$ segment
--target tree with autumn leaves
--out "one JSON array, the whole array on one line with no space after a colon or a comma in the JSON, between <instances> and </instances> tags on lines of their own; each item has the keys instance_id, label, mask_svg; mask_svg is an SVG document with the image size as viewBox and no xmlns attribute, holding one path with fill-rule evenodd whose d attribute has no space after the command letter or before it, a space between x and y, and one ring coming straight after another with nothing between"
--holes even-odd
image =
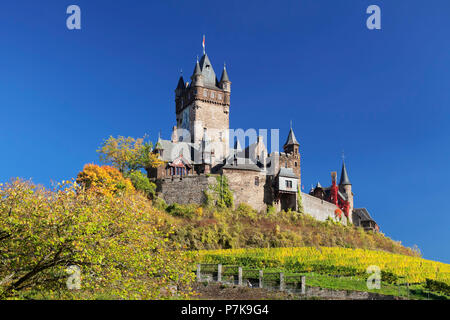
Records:
<instances>
[{"instance_id":1,"label":"tree with autumn leaves","mask_svg":"<svg viewBox=\"0 0 450 320\"><path fill-rule=\"evenodd\" d=\"M136 138L119 136L116 138L111 136L105 140L101 146L97 151L100 156L100 161L104 163L109 164L114 168L128 181L130 181L135 188L145 193L148 197L153 198L156 190L156 185L148 179L149 174L151 169L163 165L164 163L153 150L153 144L146 140L146 135L142 138ZM79 175L77 180L85 186L90 186L90 180L98 177L91 174L94 169L98 172L104 172L107 177L112 175L111 167L106 166L94 168L90 165L86 167ZM118 174L113 174L113 180L116 180L116 183L119 188L123 186L124 182L114 179ZM141 173L141 169L146 170L147 176ZM103 180L110 181L107 179L101 179Z\"/></svg>"},{"instance_id":2,"label":"tree with autumn leaves","mask_svg":"<svg viewBox=\"0 0 450 320\"><path fill-rule=\"evenodd\" d=\"M164 162L158 158L158 154L153 153L153 145L151 142L145 141L146 137L140 138L136 138L119 136L115 138L111 136L104 141L100 149L96 151L100 154L100 160L105 163L109 163L116 168L123 174L142 169L146 170L148 175L151 169L161 166Z\"/></svg>"},{"instance_id":3,"label":"tree with autumn leaves","mask_svg":"<svg viewBox=\"0 0 450 320\"><path fill-rule=\"evenodd\" d=\"M100 297L111 299L153 299L166 298L172 295L179 297L188 297L192 292L191 284L194 276L190 269L191 256L176 243L168 239L173 229L163 213L153 208L150 201L142 194L117 188L117 184L107 182L109 193L99 193L95 186L88 189L80 187L76 182L64 182L51 190L17 179L10 183L0 184L0 299L16 298L35 299L93 299ZM67 270L71 265L80 268L80 278L81 290L70 290L66 285L70 275Z\"/></svg>"},{"instance_id":4,"label":"tree with autumn leaves","mask_svg":"<svg viewBox=\"0 0 450 320\"><path fill-rule=\"evenodd\" d=\"M194 276L190 270L191 255L170 239L173 229L168 215L154 208L148 198L157 188L140 170L158 166L163 163L152 151L152 144L141 139L118 137L109 137L99 150L102 161L112 164L101 166L88 163L78 175L76 181L59 183L55 188L50 190L19 179L0 185L0 299L20 298L43 299L92 299L100 296L112 299L158 299L172 296L187 297L192 294L191 284ZM66 271L74 266L80 269L81 290L69 290L67 284L70 274Z\"/></svg>"}]
</instances>

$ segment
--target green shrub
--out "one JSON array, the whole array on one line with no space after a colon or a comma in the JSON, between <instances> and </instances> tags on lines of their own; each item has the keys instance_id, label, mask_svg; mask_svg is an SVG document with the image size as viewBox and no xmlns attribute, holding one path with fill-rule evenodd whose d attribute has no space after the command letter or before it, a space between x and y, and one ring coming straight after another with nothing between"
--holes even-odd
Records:
<instances>
[{"instance_id":1,"label":"green shrub","mask_svg":"<svg viewBox=\"0 0 450 320\"><path fill-rule=\"evenodd\" d=\"M301 186L299 185L298 184L297 201L297 211L301 213L304 213L304 209L303 204L301 192Z\"/></svg>"},{"instance_id":2,"label":"green shrub","mask_svg":"<svg viewBox=\"0 0 450 320\"><path fill-rule=\"evenodd\" d=\"M257 211L254 209L249 205L245 203L241 203L238 207L235 212L237 213L239 217L247 217L253 220L256 220L258 217Z\"/></svg>"},{"instance_id":3,"label":"green shrub","mask_svg":"<svg viewBox=\"0 0 450 320\"><path fill-rule=\"evenodd\" d=\"M431 291L444 293L446 295L450 296L450 286L447 284L443 282L438 281L429 279L426 279L426 283L425 287Z\"/></svg>"},{"instance_id":4,"label":"green shrub","mask_svg":"<svg viewBox=\"0 0 450 320\"><path fill-rule=\"evenodd\" d=\"M267 208L267 215L270 216L275 216L277 213L276 208L274 206L270 205L268 205Z\"/></svg>"},{"instance_id":5,"label":"green shrub","mask_svg":"<svg viewBox=\"0 0 450 320\"><path fill-rule=\"evenodd\" d=\"M154 198L156 189L156 184L155 184L149 180L147 176L140 171L130 171L126 176L127 178L131 180L132 183L136 190L140 190L141 191L147 196L150 198Z\"/></svg>"},{"instance_id":6,"label":"green shrub","mask_svg":"<svg viewBox=\"0 0 450 320\"><path fill-rule=\"evenodd\" d=\"M166 211L173 216L180 217L185 217L190 219L194 217L196 213L198 206L193 204L187 205L183 205L175 203L171 205L169 205L166 209Z\"/></svg>"},{"instance_id":7,"label":"green shrub","mask_svg":"<svg viewBox=\"0 0 450 320\"><path fill-rule=\"evenodd\" d=\"M166 210L168 206L164 200L164 199L157 197L153 200L153 207L160 210L161 211L166 211Z\"/></svg>"},{"instance_id":8,"label":"green shrub","mask_svg":"<svg viewBox=\"0 0 450 320\"><path fill-rule=\"evenodd\" d=\"M228 180L225 176L221 175L216 177L216 183L210 186L209 188L212 193L213 198L215 201L217 206L223 208L233 208L234 202L233 192L229 189Z\"/></svg>"}]
</instances>

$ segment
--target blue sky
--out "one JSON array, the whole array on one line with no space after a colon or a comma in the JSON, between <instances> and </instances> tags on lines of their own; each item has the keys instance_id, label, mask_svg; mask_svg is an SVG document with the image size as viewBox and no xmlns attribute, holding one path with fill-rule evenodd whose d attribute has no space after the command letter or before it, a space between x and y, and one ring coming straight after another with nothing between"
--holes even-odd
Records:
<instances>
[{"instance_id":1,"label":"blue sky","mask_svg":"<svg viewBox=\"0 0 450 320\"><path fill-rule=\"evenodd\" d=\"M154 141L160 129L167 139L174 124L174 91L181 68L187 77L191 76L196 56L202 54L201 37L206 34L207 52L218 75L225 60L232 84L231 128L279 128L283 143L292 120L302 153L302 183L306 190L314 183L330 184L330 171L340 171L342 150L345 150L347 166L355 195L355 206L367 208L387 235L409 246L417 244L425 257L450 263L450 207L448 182L450 178L450 110L450 1L399 0L393 1L367 0L225 1L107 1L101 0L45 1L18 0L2 3L0 13L0 169L0 182L18 176L44 184L74 177L85 163L98 162L97 148L108 135L143 136L146 132ZM66 27L66 8L72 4L80 5L82 13L82 31L69 31ZM366 8L372 4L380 5L382 12L382 30L369 31L366 27Z\"/></svg>"}]
</instances>

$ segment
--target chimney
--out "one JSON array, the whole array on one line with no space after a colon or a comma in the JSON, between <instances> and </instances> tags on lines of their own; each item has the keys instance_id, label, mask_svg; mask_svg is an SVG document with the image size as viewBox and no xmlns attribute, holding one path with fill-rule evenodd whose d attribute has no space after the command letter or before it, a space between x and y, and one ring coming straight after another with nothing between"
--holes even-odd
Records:
<instances>
[{"instance_id":1,"label":"chimney","mask_svg":"<svg viewBox=\"0 0 450 320\"><path fill-rule=\"evenodd\" d=\"M171 140L172 143L177 143L178 141L177 127L175 125L173 128Z\"/></svg>"},{"instance_id":2,"label":"chimney","mask_svg":"<svg viewBox=\"0 0 450 320\"><path fill-rule=\"evenodd\" d=\"M331 172L332 185L335 185L336 184L337 176L337 172Z\"/></svg>"}]
</instances>

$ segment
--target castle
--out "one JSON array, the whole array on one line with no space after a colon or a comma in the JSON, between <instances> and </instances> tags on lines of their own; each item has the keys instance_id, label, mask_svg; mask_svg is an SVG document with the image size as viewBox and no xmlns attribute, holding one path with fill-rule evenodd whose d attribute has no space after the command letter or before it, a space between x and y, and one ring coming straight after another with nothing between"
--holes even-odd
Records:
<instances>
[{"instance_id":1,"label":"castle","mask_svg":"<svg viewBox=\"0 0 450 320\"><path fill-rule=\"evenodd\" d=\"M323 221L329 218L340 221L345 224L350 222L367 230L378 230L378 226L365 208L354 208L354 197L346 166L343 162L339 184L336 172L332 172L332 183L330 187L322 187L319 182L308 194L301 192L301 156L299 150L300 145L291 126L282 153L274 150L269 154L266 147L267 137L238 130L230 130L229 122L230 108L231 83L225 64L219 81L205 51L200 60L196 62L190 83L180 76L175 92L175 104L176 124L173 128L171 139L165 140L159 138L154 150L164 162L163 166L153 169L150 173L150 177L157 185L157 194L169 204L176 203L184 204L193 203L202 204L205 200L205 191L216 182L217 177L226 176L230 188L233 192L235 205L246 203L261 212L265 212L270 204L278 210L297 210L300 196L304 211L319 220ZM246 135L249 135L249 146L241 148L241 142L245 143ZM233 137L233 147L230 146L230 137Z\"/></svg>"}]
</instances>

